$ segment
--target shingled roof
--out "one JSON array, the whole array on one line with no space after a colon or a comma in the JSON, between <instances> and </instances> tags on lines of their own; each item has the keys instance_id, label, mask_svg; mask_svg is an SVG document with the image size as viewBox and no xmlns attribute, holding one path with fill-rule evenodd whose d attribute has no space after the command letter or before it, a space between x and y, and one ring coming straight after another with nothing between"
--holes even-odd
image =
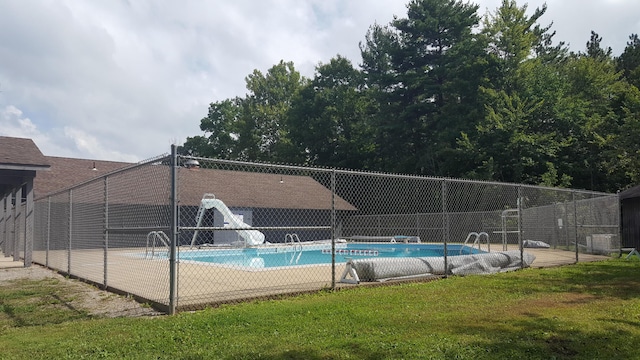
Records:
<instances>
[{"instance_id":1,"label":"shingled roof","mask_svg":"<svg viewBox=\"0 0 640 360\"><path fill-rule=\"evenodd\" d=\"M212 193L230 207L305 209L313 209L326 210L331 209L332 196L330 190L309 176L284 175L222 170L200 169L180 169L180 204L198 205L204 193ZM334 198L336 210L357 210L354 206L338 196Z\"/></svg>"},{"instance_id":2,"label":"shingled roof","mask_svg":"<svg viewBox=\"0 0 640 360\"><path fill-rule=\"evenodd\" d=\"M284 175L211 169L191 169L181 168L179 172L179 200L181 206L198 206L204 193L212 193L230 207L301 209L310 209L327 210L331 209L331 191L309 176ZM129 163L55 157L47 157L53 168L47 173L38 173L34 187L37 197L52 193L135 164ZM120 203L157 204L159 195L164 203L168 199L169 186L162 186L146 193L145 189L151 188L139 184L157 183L160 176L169 176L168 166L162 164L137 167L130 171L128 178L135 179L137 187L132 185L131 190L126 192L116 191L109 191L110 202ZM334 200L336 210L358 210L337 195ZM158 194L158 190L166 193Z\"/></svg>"},{"instance_id":3,"label":"shingled roof","mask_svg":"<svg viewBox=\"0 0 640 360\"><path fill-rule=\"evenodd\" d=\"M43 154L31 139L0 136L0 169L21 170L44 170L49 168L49 164Z\"/></svg>"},{"instance_id":4,"label":"shingled roof","mask_svg":"<svg viewBox=\"0 0 640 360\"><path fill-rule=\"evenodd\" d=\"M632 198L636 198L640 197L640 186L637 186L630 188L619 193L619 197L620 201Z\"/></svg>"},{"instance_id":5,"label":"shingled roof","mask_svg":"<svg viewBox=\"0 0 640 360\"><path fill-rule=\"evenodd\" d=\"M36 175L36 170L48 170L49 164L42 153L31 139L0 136L0 198L5 195L31 181Z\"/></svg>"},{"instance_id":6,"label":"shingled roof","mask_svg":"<svg viewBox=\"0 0 640 360\"><path fill-rule=\"evenodd\" d=\"M38 172L34 185L35 196L38 197L55 192L106 174L128 166L132 166L133 163L83 159L60 157L45 157L51 167L50 171L42 172Z\"/></svg>"}]
</instances>

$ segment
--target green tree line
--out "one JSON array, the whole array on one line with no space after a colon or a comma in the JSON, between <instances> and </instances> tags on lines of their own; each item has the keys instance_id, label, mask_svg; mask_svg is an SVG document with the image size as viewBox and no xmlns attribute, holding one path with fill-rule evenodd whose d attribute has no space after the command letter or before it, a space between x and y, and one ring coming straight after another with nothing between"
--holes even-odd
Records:
<instances>
[{"instance_id":1,"label":"green tree line","mask_svg":"<svg viewBox=\"0 0 640 360\"><path fill-rule=\"evenodd\" d=\"M281 61L263 73L257 69L245 78L248 95L211 103L200 125L203 134L189 137L181 149L181 153L226 159L290 163L437 176L454 177L609 191L616 191L640 182L640 41L637 34L632 34L623 52L617 57L601 45L602 39L594 30L583 51L571 52L563 41L555 41L552 25L542 25L541 21L547 9L545 4L528 15L527 5L518 5L515 0L503 0L501 6L483 16L478 15L478 5L456 0L411 0L407 5L407 14L384 25L372 24L360 44L362 63L357 66L339 55L317 66L313 78L302 77L292 62Z\"/></svg>"}]
</instances>

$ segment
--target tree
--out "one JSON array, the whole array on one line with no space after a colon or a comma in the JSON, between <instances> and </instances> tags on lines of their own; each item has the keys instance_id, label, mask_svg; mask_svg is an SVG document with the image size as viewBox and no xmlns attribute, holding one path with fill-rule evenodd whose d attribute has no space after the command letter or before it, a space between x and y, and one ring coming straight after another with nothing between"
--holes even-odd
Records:
<instances>
[{"instance_id":1,"label":"tree","mask_svg":"<svg viewBox=\"0 0 640 360\"><path fill-rule=\"evenodd\" d=\"M551 36L548 32L551 26L541 27L535 23L545 14L547 8L546 4L536 9L530 17L526 16L527 5L519 7L515 0L503 0L501 6L492 14L488 14L484 20L483 34L488 38L488 53L495 59L492 63L495 67L494 72L491 77L492 88L509 92L518 90L520 85L519 71L523 62L534 57L536 49L540 49L545 44L551 42Z\"/></svg>"},{"instance_id":2,"label":"tree","mask_svg":"<svg viewBox=\"0 0 640 360\"><path fill-rule=\"evenodd\" d=\"M184 146L183 152L190 152L195 155L220 157L230 159L283 162L288 161L295 156L285 121L293 98L306 81L295 69L293 63L282 61L270 68L264 76L258 69L245 78L248 95L244 98L237 98L210 104L208 116L202 119L200 127L206 135L188 138Z\"/></svg>"},{"instance_id":3,"label":"tree","mask_svg":"<svg viewBox=\"0 0 640 360\"><path fill-rule=\"evenodd\" d=\"M586 45L586 56L594 59L602 61L611 59L612 50L610 46L605 49L601 47L602 36L601 38L596 32L592 30L590 39Z\"/></svg>"},{"instance_id":4,"label":"tree","mask_svg":"<svg viewBox=\"0 0 640 360\"><path fill-rule=\"evenodd\" d=\"M472 28L478 25L477 6L453 0L413 0L408 3L407 18L397 18L387 27L374 26L369 31L365 44L361 44L363 68L368 87L374 90L372 94L381 105L373 118L378 131L376 152L380 167L388 171L443 175L446 161L442 154L448 149L454 148L462 126L466 123L446 112L447 106L454 103L466 102L471 98L463 95L465 84L460 74L466 69L461 61L466 48L479 49L471 45L473 37Z\"/></svg>"},{"instance_id":5,"label":"tree","mask_svg":"<svg viewBox=\"0 0 640 360\"><path fill-rule=\"evenodd\" d=\"M612 182L607 188L607 190L614 191L623 189L640 183L640 142L637 141L640 137L640 90L636 87L632 85L628 85L625 89L624 94L619 100L620 119L621 125L615 137L611 137L610 141L615 157L609 157L611 161L609 164L613 173L620 174L624 174L624 177L617 176L616 182Z\"/></svg>"},{"instance_id":6,"label":"tree","mask_svg":"<svg viewBox=\"0 0 640 360\"><path fill-rule=\"evenodd\" d=\"M288 125L293 143L297 148L297 154L305 154L304 162L316 165L367 169L372 149L372 133L368 119L370 102L363 85L361 73L353 67L349 60L338 55L328 63L317 65L315 77L295 97L288 118Z\"/></svg>"},{"instance_id":7,"label":"tree","mask_svg":"<svg viewBox=\"0 0 640 360\"><path fill-rule=\"evenodd\" d=\"M528 14L526 5L518 6L515 0L503 0L500 7L485 17L482 31L474 30L478 25L477 6L454 0L409 0L406 17L395 18L387 25L372 24L360 46L362 61L359 71L341 55L318 65L313 80L303 79L291 63L280 62L264 73L256 70L246 78L247 96L212 103L200 126L205 135L189 138L183 150L192 154L234 159L299 163L428 175L477 178L502 181L614 191L640 179L640 148L637 144L640 130L640 40L633 34L622 55L614 60L610 48L602 48L602 38L593 30L584 52L569 53L563 42L555 43L552 25L542 26L538 23L547 10L545 5Z\"/></svg>"},{"instance_id":8,"label":"tree","mask_svg":"<svg viewBox=\"0 0 640 360\"><path fill-rule=\"evenodd\" d=\"M614 191L620 188L621 184L626 182L625 170L621 167L620 159L619 137L630 89L617 70L609 48L601 49L601 38L593 30L585 53L573 54L564 69L566 82L569 88L563 106L558 108L557 116L570 127L571 135L575 140L562 152L567 161L564 169L572 175L574 187L605 191Z\"/></svg>"},{"instance_id":9,"label":"tree","mask_svg":"<svg viewBox=\"0 0 640 360\"><path fill-rule=\"evenodd\" d=\"M552 46L553 33L549 32L551 25L542 27L536 23L545 14L546 6L536 9L530 17L526 15L527 5L520 7L512 0L503 0L501 7L485 17L483 34L486 38L490 67L488 85L480 88L485 108L485 115L474 131L464 134L459 143L475 160L476 168L469 171L466 176L513 182L520 182L549 185L567 185L571 177L558 171L557 156L563 144L562 136L556 131L557 121L553 108L563 96L564 87L559 74L559 67L564 61L563 57L566 52L561 45Z\"/></svg>"},{"instance_id":10,"label":"tree","mask_svg":"<svg viewBox=\"0 0 640 360\"><path fill-rule=\"evenodd\" d=\"M406 156L403 140L406 126L396 116L401 110L402 105L395 94L399 85L398 72L393 57L398 55L400 51L400 37L393 27L374 24L369 29L365 37L365 42L360 44L362 59L361 72L368 91L368 96L377 107L371 111L371 120L374 128L373 141L374 145L371 162L376 170L387 171L401 171L398 164L403 163Z\"/></svg>"},{"instance_id":11,"label":"tree","mask_svg":"<svg viewBox=\"0 0 640 360\"><path fill-rule=\"evenodd\" d=\"M623 71L624 78L631 84L640 89L640 40L637 34L631 34L627 45L622 53L617 60L617 66L618 70Z\"/></svg>"}]
</instances>

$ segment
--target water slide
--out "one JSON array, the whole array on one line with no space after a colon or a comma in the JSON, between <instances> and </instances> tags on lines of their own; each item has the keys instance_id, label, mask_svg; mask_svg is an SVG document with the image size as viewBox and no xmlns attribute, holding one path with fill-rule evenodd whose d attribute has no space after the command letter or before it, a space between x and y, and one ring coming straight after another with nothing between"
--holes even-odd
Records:
<instances>
[{"instance_id":1,"label":"water slide","mask_svg":"<svg viewBox=\"0 0 640 360\"><path fill-rule=\"evenodd\" d=\"M215 198L214 194L204 194L199 207L196 218L197 222L195 227L200 227L205 214L207 210L214 209L221 213L224 217L226 223L228 223L230 228L251 228L251 226L245 223L232 213L230 209L220 200ZM265 243L265 237L262 232L255 230L235 230L244 240L246 245L259 245ZM196 241L199 231L195 230L190 247L193 247Z\"/></svg>"}]
</instances>

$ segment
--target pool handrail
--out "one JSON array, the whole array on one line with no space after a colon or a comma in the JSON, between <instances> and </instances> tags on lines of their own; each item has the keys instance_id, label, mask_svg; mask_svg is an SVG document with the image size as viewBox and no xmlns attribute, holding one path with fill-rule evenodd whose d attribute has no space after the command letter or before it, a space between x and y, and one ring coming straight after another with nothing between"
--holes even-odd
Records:
<instances>
[{"instance_id":1,"label":"pool handrail","mask_svg":"<svg viewBox=\"0 0 640 360\"><path fill-rule=\"evenodd\" d=\"M286 244L289 242L286 240L290 239L291 241L292 246L294 247L294 251L302 251L302 245L298 235L295 233L287 233L285 236L284 240L284 244ZM298 247L295 246L296 241L298 243Z\"/></svg>"},{"instance_id":2,"label":"pool handrail","mask_svg":"<svg viewBox=\"0 0 640 360\"><path fill-rule=\"evenodd\" d=\"M160 240L165 247L169 250L170 246L169 245L170 240L168 236L162 231L152 231L147 234L146 243L145 256L145 260L148 256L149 250L149 242L151 237L152 242L151 247L151 259L153 259L155 254L156 240Z\"/></svg>"},{"instance_id":3,"label":"pool handrail","mask_svg":"<svg viewBox=\"0 0 640 360\"><path fill-rule=\"evenodd\" d=\"M469 246L473 249L476 245L478 246L478 250L481 250L481 242L482 236L486 236L487 247L487 251L490 252L490 241L488 233L484 232L470 232L464 242L462 247L460 249L460 254L462 254L464 247L468 247L468 243L471 238L474 237L473 245Z\"/></svg>"}]
</instances>

